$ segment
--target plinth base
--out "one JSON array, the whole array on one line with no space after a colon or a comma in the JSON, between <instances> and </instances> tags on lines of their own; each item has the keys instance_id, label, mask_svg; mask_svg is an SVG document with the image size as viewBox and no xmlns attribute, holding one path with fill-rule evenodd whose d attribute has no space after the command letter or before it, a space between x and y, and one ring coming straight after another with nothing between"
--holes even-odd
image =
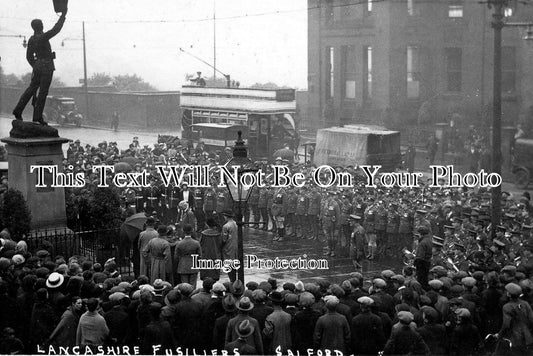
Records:
<instances>
[{"instance_id":1,"label":"plinth base","mask_svg":"<svg viewBox=\"0 0 533 356\"><path fill-rule=\"evenodd\" d=\"M63 154L61 145L69 141L67 138L53 137L16 138L9 137L0 140L7 144L9 171L9 187L20 191L24 196L32 215L31 229L42 229L66 227L65 193L63 187L51 187L51 173L45 174L46 187L37 187L37 173L31 173L31 166L50 165L58 166L58 171L62 171ZM30 122L29 125L39 126Z\"/></svg>"}]
</instances>

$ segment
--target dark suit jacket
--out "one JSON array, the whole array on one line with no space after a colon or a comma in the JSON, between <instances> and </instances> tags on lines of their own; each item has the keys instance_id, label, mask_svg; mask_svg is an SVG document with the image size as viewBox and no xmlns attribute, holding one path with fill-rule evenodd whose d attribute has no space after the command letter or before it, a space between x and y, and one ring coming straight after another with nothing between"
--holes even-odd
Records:
<instances>
[{"instance_id":1,"label":"dark suit jacket","mask_svg":"<svg viewBox=\"0 0 533 356\"><path fill-rule=\"evenodd\" d=\"M197 254L201 257L202 253L200 243L188 236L177 244L175 252L175 259L177 262L177 272L180 274L190 274L199 272L197 270L192 269L193 265L192 254Z\"/></svg>"},{"instance_id":2,"label":"dark suit jacket","mask_svg":"<svg viewBox=\"0 0 533 356\"><path fill-rule=\"evenodd\" d=\"M189 195L187 201L189 205L190 208L193 209L195 208L195 204L194 193L192 190L188 189ZM184 199L184 191L180 189L180 190L178 193L179 202L183 201Z\"/></svg>"}]
</instances>

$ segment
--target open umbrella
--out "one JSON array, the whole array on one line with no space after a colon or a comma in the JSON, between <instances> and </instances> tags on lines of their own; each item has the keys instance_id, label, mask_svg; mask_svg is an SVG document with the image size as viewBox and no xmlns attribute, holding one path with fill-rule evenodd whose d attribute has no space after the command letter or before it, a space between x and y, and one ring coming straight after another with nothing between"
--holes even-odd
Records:
<instances>
[{"instance_id":1,"label":"open umbrella","mask_svg":"<svg viewBox=\"0 0 533 356\"><path fill-rule=\"evenodd\" d=\"M121 159L121 162L124 162L129 164L133 167L135 164L139 162L140 161L136 158L131 156L126 156Z\"/></svg>"},{"instance_id":2,"label":"open umbrella","mask_svg":"<svg viewBox=\"0 0 533 356\"><path fill-rule=\"evenodd\" d=\"M274 159L281 157L282 159L286 159L290 161L288 162L292 162L294 159L294 152L290 149L286 148L283 148L276 150L273 154Z\"/></svg>"},{"instance_id":3,"label":"open umbrella","mask_svg":"<svg viewBox=\"0 0 533 356\"><path fill-rule=\"evenodd\" d=\"M130 172L132 171L132 167L129 163L123 162L119 162L114 165L115 172Z\"/></svg>"},{"instance_id":4,"label":"open umbrella","mask_svg":"<svg viewBox=\"0 0 533 356\"><path fill-rule=\"evenodd\" d=\"M133 241L140 232L142 231L147 218L144 213L137 213L127 218L123 223L120 228L120 234L123 236L127 236L130 241Z\"/></svg>"}]
</instances>

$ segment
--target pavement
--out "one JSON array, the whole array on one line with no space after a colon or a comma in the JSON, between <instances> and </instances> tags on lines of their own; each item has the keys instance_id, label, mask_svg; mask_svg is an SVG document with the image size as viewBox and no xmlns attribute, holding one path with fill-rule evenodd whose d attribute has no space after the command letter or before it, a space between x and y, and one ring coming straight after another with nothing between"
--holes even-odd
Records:
<instances>
[{"instance_id":1,"label":"pavement","mask_svg":"<svg viewBox=\"0 0 533 356\"><path fill-rule=\"evenodd\" d=\"M244 255L255 255L261 259L275 259L276 257L286 259L294 259L321 260L326 261L328 269L307 269L286 270L278 269L259 269L255 268L245 269L245 282L253 281L260 282L272 278L285 282L296 282L300 280L305 283L324 277L332 283L340 283L349 278L351 273L356 271L349 257L334 257L324 256L324 243L319 241L294 238L280 242L272 242L273 234L247 227L244 227ZM402 261L395 258L383 258L371 261L363 260L361 272L367 278L372 278L380 274L381 270L390 269L400 272L403 265ZM227 276L223 274L220 280L227 281Z\"/></svg>"}]
</instances>

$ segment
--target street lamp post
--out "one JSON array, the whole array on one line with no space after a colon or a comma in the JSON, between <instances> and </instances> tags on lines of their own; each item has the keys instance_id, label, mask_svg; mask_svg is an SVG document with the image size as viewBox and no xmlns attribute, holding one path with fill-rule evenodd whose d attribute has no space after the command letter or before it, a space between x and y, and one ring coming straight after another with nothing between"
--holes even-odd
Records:
<instances>
[{"instance_id":1,"label":"street lamp post","mask_svg":"<svg viewBox=\"0 0 533 356\"><path fill-rule=\"evenodd\" d=\"M90 112L89 103L88 87L87 68L86 44L85 29L85 23L83 20L82 25L82 39L76 38L64 38L60 46L64 47L64 42L68 40L82 41L83 45L83 60L84 74L83 85L85 100L85 117L88 121Z\"/></svg>"},{"instance_id":2,"label":"street lamp post","mask_svg":"<svg viewBox=\"0 0 533 356\"><path fill-rule=\"evenodd\" d=\"M245 143L242 139L242 132L238 131L238 138L233 149L233 158L226 163L226 166L231 174L231 169L237 169L237 179L235 182L230 179L225 180L226 185L233 202L236 203L236 221L238 229L238 259L240 263L240 267L238 271L238 279L244 283L244 272L243 227L245 224L243 220L243 208L249 198L253 188L253 186L244 184L241 178L244 174L251 173L253 174L256 170L251 167L251 161L248 157L248 152Z\"/></svg>"},{"instance_id":3,"label":"street lamp post","mask_svg":"<svg viewBox=\"0 0 533 356\"><path fill-rule=\"evenodd\" d=\"M488 0L488 6L494 8L492 26L494 30L493 89L493 111L492 134L492 172L497 173L501 175L502 158L501 151L501 132L502 100L501 89L502 83L502 31L504 27L525 27L528 29L527 36L523 39L528 40L532 39L532 30L533 23L508 23L504 22L506 11L509 7L511 0ZM492 188L492 200L491 223L492 227L491 236L495 239L496 226L500 224L501 216L501 186Z\"/></svg>"}]
</instances>

